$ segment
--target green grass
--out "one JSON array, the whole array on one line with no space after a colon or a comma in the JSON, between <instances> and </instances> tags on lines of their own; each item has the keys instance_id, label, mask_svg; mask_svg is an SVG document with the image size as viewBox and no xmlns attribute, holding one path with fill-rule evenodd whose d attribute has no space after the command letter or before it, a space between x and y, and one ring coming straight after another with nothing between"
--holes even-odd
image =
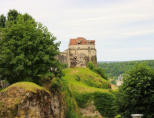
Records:
<instances>
[{"instance_id":1,"label":"green grass","mask_svg":"<svg viewBox=\"0 0 154 118\"><path fill-rule=\"evenodd\" d=\"M92 71L87 68L68 68L63 71L65 75L63 78L63 80L65 80L67 84L67 85L72 92L75 93L79 93L81 94L86 93L103 92L108 92L109 90L109 85L110 83L106 80L104 79L99 75Z\"/></svg>"},{"instance_id":2,"label":"green grass","mask_svg":"<svg viewBox=\"0 0 154 118\"><path fill-rule=\"evenodd\" d=\"M36 93L37 90L44 90L50 94L50 92L46 89L34 83L30 82L18 82L14 84L13 84L10 86L0 91L0 92L4 92L15 87L16 88L22 88L26 91L30 91Z\"/></svg>"},{"instance_id":3,"label":"green grass","mask_svg":"<svg viewBox=\"0 0 154 118\"><path fill-rule=\"evenodd\" d=\"M68 84L74 85L78 85L83 87L84 85L86 88L89 87L98 88L108 89L109 87L109 83L108 81L104 79L99 75L94 72L93 72L87 68L67 68L69 69L65 69L64 71L65 77L64 75L63 79L68 81L70 83Z\"/></svg>"},{"instance_id":4,"label":"green grass","mask_svg":"<svg viewBox=\"0 0 154 118\"><path fill-rule=\"evenodd\" d=\"M67 86L72 97L72 98L76 100L73 102L77 102L75 104L77 103L78 107L84 108L88 106L93 100L98 111L102 111L103 112L99 112L104 116L110 116L115 114L115 111L112 106L114 106L114 95L112 95L112 94L109 81L108 81L104 79L99 75L92 71L87 68L66 68L68 69L64 69L63 71L65 75L63 78L63 80L65 84L65 86ZM105 103L101 103L101 101L107 102ZM71 116L68 116L68 118L71 118ZM98 97L99 95L99 99ZM100 105L99 103L100 101ZM109 98L111 99L108 99Z\"/></svg>"},{"instance_id":5,"label":"green grass","mask_svg":"<svg viewBox=\"0 0 154 118\"><path fill-rule=\"evenodd\" d=\"M87 68L68 68L63 70L64 74L64 76L62 79L58 79L54 78L51 82L50 84L51 84L49 89L52 90L60 90L64 96L65 97L64 99L67 105L66 117L69 118L82 118L79 108L84 108L86 107L93 101L97 109L101 113L103 117L109 116L109 114L114 114L113 112L114 110L112 106L113 106L114 102L114 96L111 91L112 91L110 87L110 82L104 79L99 75L92 71ZM50 93L49 91L44 88L37 85L31 82L18 82L1 91L2 92L4 92L13 88L22 88L26 91L37 92L37 90L44 90ZM20 97L19 99L16 100L20 100ZM1 103L0 105L1 107Z\"/></svg>"}]
</instances>

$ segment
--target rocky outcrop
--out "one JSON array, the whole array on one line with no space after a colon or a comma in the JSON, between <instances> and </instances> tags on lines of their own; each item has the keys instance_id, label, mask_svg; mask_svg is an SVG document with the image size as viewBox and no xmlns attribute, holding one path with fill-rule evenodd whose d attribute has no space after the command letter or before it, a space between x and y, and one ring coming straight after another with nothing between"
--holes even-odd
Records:
<instances>
[{"instance_id":1,"label":"rocky outcrop","mask_svg":"<svg viewBox=\"0 0 154 118\"><path fill-rule=\"evenodd\" d=\"M14 84L0 92L0 118L64 118L65 116L65 114L66 106L64 102L63 97L60 93L52 93L45 89L33 83L25 82L20 82L22 83L18 83Z\"/></svg>"}]
</instances>

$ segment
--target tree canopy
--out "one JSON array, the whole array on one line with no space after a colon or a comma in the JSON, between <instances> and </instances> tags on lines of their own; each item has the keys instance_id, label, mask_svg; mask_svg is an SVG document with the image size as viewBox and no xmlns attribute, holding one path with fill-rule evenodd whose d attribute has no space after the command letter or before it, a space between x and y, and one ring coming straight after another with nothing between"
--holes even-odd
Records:
<instances>
[{"instance_id":1,"label":"tree canopy","mask_svg":"<svg viewBox=\"0 0 154 118\"><path fill-rule=\"evenodd\" d=\"M6 17L4 15L0 15L0 28L1 28L5 27Z\"/></svg>"},{"instance_id":2,"label":"tree canopy","mask_svg":"<svg viewBox=\"0 0 154 118\"><path fill-rule=\"evenodd\" d=\"M128 61L114 62L100 62L99 61L98 66L102 68L106 71L107 76L110 78L117 79L119 75L123 74L133 68L136 64L145 63L147 63L145 64L153 68L154 68L154 60L141 60L139 61Z\"/></svg>"},{"instance_id":3,"label":"tree canopy","mask_svg":"<svg viewBox=\"0 0 154 118\"><path fill-rule=\"evenodd\" d=\"M88 63L88 68L98 74L103 78L107 80L107 77L104 69L100 67L96 66L91 62Z\"/></svg>"},{"instance_id":4,"label":"tree canopy","mask_svg":"<svg viewBox=\"0 0 154 118\"><path fill-rule=\"evenodd\" d=\"M125 118L129 118L130 116L130 114L144 114L145 118L153 118L154 114L154 108L153 110L154 102L154 70L144 64L141 64L137 65L124 76L124 80L122 85L119 90L119 98L118 96L119 102L118 100L120 111Z\"/></svg>"},{"instance_id":5,"label":"tree canopy","mask_svg":"<svg viewBox=\"0 0 154 118\"><path fill-rule=\"evenodd\" d=\"M61 67L56 57L59 53L59 48L58 48L60 43L55 43L56 39L56 37L51 34L46 27L42 25L42 24L35 21L30 15L26 14L21 14L19 13L15 10L10 10L7 16L5 22L5 16L1 14L0 21L0 73L1 77L0 79L5 79L9 81L9 83L13 83L19 81L32 81L38 84L41 79L46 78L60 77L62 76Z\"/></svg>"}]
</instances>

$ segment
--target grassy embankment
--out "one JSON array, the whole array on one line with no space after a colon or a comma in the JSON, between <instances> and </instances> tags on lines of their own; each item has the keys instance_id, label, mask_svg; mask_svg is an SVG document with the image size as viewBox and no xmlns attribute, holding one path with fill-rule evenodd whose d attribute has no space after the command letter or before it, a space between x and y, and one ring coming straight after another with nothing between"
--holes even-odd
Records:
<instances>
[{"instance_id":1,"label":"grassy embankment","mask_svg":"<svg viewBox=\"0 0 154 118\"><path fill-rule=\"evenodd\" d=\"M89 104L93 103L97 110L98 111L99 111L102 116L108 118L113 117L116 115L116 111L115 104L116 106L115 99L116 99L111 88L110 89L111 86L109 82L101 77L101 76L92 71L87 68L68 68L63 70L64 73L64 77L61 79L53 79L49 89L51 92L55 90L59 90L60 87L61 88L60 91L65 97L65 99L67 106L66 118L83 118L80 112L80 108L86 108ZM20 87L27 91L31 91L35 92L36 91L35 88L40 89L38 90L42 89L48 92L50 92L44 88L37 85L33 83L29 82L20 82L12 85L10 86L13 87ZM10 87L7 88L1 91L2 92L7 91Z\"/></svg>"},{"instance_id":2,"label":"grassy embankment","mask_svg":"<svg viewBox=\"0 0 154 118\"><path fill-rule=\"evenodd\" d=\"M87 68L67 68L69 69L65 69L64 72L65 75L62 80L63 80L63 91L67 94L66 99L66 101L68 105L68 112L67 117L71 118L71 117L75 118L79 118L80 116L79 112L79 108L85 108L92 102L93 102L96 108L101 114L103 116L108 117L112 117L116 114L115 103L115 97L110 87L110 83L99 75L94 72L93 72Z\"/></svg>"}]
</instances>

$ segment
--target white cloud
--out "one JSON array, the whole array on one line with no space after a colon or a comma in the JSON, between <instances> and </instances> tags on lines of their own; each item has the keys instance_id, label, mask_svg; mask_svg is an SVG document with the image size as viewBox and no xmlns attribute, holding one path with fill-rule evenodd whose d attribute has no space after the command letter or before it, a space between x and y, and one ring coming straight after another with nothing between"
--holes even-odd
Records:
<instances>
[{"instance_id":1,"label":"white cloud","mask_svg":"<svg viewBox=\"0 0 154 118\"><path fill-rule=\"evenodd\" d=\"M141 37L144 35L151 36L151 34L154 34L154 0L117 0L113 2L106 1L93 4L88 4L88 0L86 2L81 0L0 0L0 13L7 13L9 9L16 9L23 13L27 12L33 16L36 20L41 22L48 27L51 32L63 43L60 48L62 50L66 49L70 38L75 37L82 36L88 39L92 39L96 40L96 45L98 53L98 60L116 60L133 59L141 57L146 59L153 58L154 60L153 50L154 52L154 47L150 48L146 47L141 47L144 49L145 55L140 56L140 53L136 50L139 48L137 44L140 42L139 39L134 43L134 38L135 37ZM127 50L121 50L120 46L126 45L125 42L129 42L126 44L134 50L133 54L136 56L132 57L131 50L129 47ZM146 43L148 39L151 47L154 42L152 39L144 38L146 39L142 39L142 43ZM111 50L118 50L116 54ZM133 43L134 47L131 47ZM76 3L80 2L80 4ZM124 56L125 58L121 57Z\"/></svg>"}]
</instances>

